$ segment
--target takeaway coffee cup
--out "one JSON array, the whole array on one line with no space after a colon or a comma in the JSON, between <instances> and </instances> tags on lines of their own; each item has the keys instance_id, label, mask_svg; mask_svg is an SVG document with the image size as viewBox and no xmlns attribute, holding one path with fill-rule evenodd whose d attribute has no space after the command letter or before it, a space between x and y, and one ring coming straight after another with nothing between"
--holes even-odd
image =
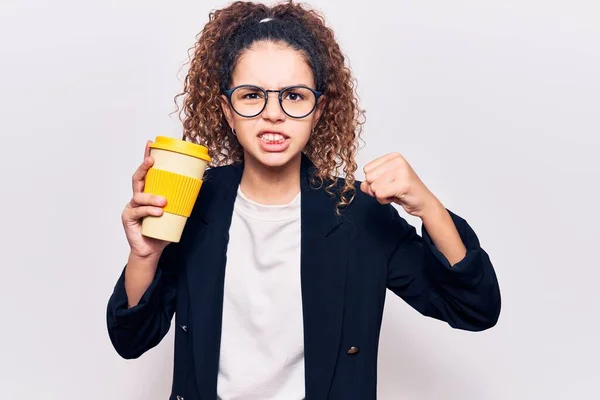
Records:
<instances>
[{"instance_id":1,"label":"takeaway coffee cup","mask_svg":"<svg viewBox=\"0 0 600 400\"><path fill-rule=\"evenodd\" d=\"M179 242L187 220L190 215L202 185L202 179L210 158L206 147L182 140L163 136L157 136L155 141L150 146L150 154L154 160L153 167L149 169L145 181L144 193L149 193L161 196L166 198L167 203L161 216L146 216L142 222L142 235L171 242Z\"/></svg>"}]
</instances>

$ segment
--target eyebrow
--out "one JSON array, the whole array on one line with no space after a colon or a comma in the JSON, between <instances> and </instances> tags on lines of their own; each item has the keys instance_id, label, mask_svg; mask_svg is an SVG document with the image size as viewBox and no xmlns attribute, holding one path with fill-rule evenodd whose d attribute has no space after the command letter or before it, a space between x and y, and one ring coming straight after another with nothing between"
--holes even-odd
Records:
<instances>
[{"instance_id":1,"label":"eyebrow","mask_svg":"<svg viewBox=\"0 0 600 400\"><path fill-rule=\"evenodd\" d=\"M303 83L296 83L287 85L283 85L278 87L274 89L268 88L268 89L264 86L258 84L252 83L243 83L241 84L233 86L242 86L246 85L259 87L264 89L267 90L281 90L285 88L297 86L305 87L313 89L310 85Z\"/></svg>"}]
</instances>

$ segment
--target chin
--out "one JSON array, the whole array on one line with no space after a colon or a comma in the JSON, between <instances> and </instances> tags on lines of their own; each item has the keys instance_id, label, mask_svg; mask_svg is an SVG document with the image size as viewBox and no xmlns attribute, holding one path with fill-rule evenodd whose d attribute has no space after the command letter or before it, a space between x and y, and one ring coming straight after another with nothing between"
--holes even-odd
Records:
<instances>
[{"instance_id":1,"label":"chin","mask_svg":"<svg viewBox=\"0 0 600 400\"><path fill-rule=\"evenodd\" d=\"M276 154L270 153L272 154L264 154L260 157L258 161L262 164L267 167L274 168L282 167L288 165L295 158L292 154L278 153L274 153Z\"/></svg>"},{"instance_id":2,"label":"chin","mask_svg":"<svg viewBox=\"0 0 600 400\"><path fill-rule=\"evenodd\" d=\"M301 155L300 151L296 152L292 152L284 151L286 152L269 153L261 152L258 154L251 154L250 157L254 158L257 162L259 164L267 168L280 168L288 165Z\"/></svg>"}]
</instances>

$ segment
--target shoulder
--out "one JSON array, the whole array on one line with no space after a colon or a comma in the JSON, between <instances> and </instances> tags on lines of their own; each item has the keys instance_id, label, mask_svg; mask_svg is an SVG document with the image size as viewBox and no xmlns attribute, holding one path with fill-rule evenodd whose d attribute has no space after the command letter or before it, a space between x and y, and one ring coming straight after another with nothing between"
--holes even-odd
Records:
<instances>
[{"instance_id":1,"label":"shoulder","mask_svg":"<svg viewBox=\"0 0 600 400\"><path fill-rule=\"evenodd\" d=\"M235 177L239 173L239 169L241 168L240 164L232 164L228 165L215 167L211 167L206 169L203 179L204 183L217 184L220 182L226 181Z\"/></svg>"},{"instance_id":2,"label":"shoulder","mask_svg":"<svg viewBox=\"0 0 600 400\"><path fill-rule=\"evenodd\" d=\"M193 216L197 214L202 215L206 214L206 207L211 208L214 204L216 199L221 199L223 193L230 188L231 182L235 181L240 173L239 169L239 165L235 164L223 166L207 168L202 179L201 189L192 211Z\"/></svg>"},{"instance_id":3,"label":"shoulder","mask_svg":"<svg viewBox=\"0 0 600 400\"><path fill-rule=\"evenodd\" d=\"M411 233L414 228L403 218L395 207L391 204L381 204L373 197L363 192L360 188L361 181L356 181L353 186L355 191L353 200L348 206L342 209L342 217L345 226L358 241L359 239L364 249L370 249L377 252L381 251L386 254L397 245L399 238L403 238L406 234ZM336 189L336 194L345 184L345 180L339 179Z\"/></svg>"},{"instance_id":4,"label":"shoulder","mask_svg":"<svg viewBox=\"0 0 600 400\"><path fill-rule=\"evenodd\" d=\"M201 191L205 193L204 195L206 196L206 192L215 193L223 189L228 186L230 182L234 181L241 173L241 168L240 164L231 164L229 165L207 168L202 179L202 187Z\"/></svg>"},{"instance_id":5,"label":"shoulder","mask_svg":"<svg viewBox=\"0 0 600 400\"><path fill-rule=\"evenodd\" d=\"M359 223L362 225L386 225L398 218L401 218L395 208L391 204L384 205L380 204L375 198L363 192L360 188L362 181L356 180L353 185L354 189L354 196L352 202L342 210L342 214L345 218L350 220L355 223ZM338 178L335 190L336 198L346 185L346 180L342 178Z\"/></svg>"}]
</instances>

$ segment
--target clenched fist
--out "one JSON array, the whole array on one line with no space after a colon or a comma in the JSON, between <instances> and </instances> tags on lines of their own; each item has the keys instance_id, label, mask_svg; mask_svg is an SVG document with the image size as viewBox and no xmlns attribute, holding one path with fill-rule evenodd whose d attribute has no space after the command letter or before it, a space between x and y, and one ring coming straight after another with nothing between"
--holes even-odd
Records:
<instances>
[{"instance_id":1,"label":"clenched fist","mask_svg":"<svg viewBox=\"0 0 600 400\"><path fill-rule=\"evenodd\" d=\"M440 202L435 196L425 185L420 179L405 158L400 153L391 153L374 160L364 167L365 179L361 184L361 190L366 193L375 198L382 204L388 204L393 202L401 206L411 215L418 217L422 217L429 209L440 206Z\"/></svg>"}]
</instances>

